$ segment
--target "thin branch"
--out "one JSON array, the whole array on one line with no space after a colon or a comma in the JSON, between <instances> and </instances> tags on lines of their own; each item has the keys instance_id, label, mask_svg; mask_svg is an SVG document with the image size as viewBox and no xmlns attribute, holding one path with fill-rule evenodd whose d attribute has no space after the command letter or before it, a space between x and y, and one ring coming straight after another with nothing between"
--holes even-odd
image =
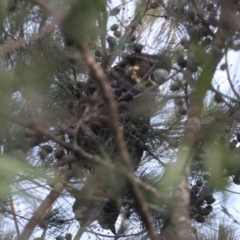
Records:
<instances>
[{"instance_id":1,"label":"thin branch","mask_svg":"<svg viewBox=\"0 0 240 240\"><path fill-rule=\"evenodd\" d=\"M44 29L38 32L39 33L34 34L28 38L28 42L33 42L44 38L50 35L54 30L56 26L59 22L59 19L53 19L51 23L50 24L46 24L43 28ZM24 38L20 38L16 41L9 41L1 46L0 49L0 55L3 56L8 52L11 51L16 51L19 49L27 47L26 41Z\"/></svg>"},{"instance_id":2,"label":"thin branch","mask_svg":"<svg viewBox=\"0 0 240 240\"><path fill-rule=\"evenodd\" d=\"M164 15L166 14L162 15L149 14L145 14L145 16L149 16L159 18L163 18L168 19L169 17L169 15Z\"/></svg>"},{"instance_id":3,"label":"thin branch","mask_svg":"<svg viewBox=\"0 0 240 240\"><path fill-rule=\"evenodd\" d=\"M33 124L34 123L25 123L27 122L21 120L15 116L12 116L7 113L1 109L0 110L0 117L3 117L12 121L24 127L29 128L30 128L36 131L36 133L40 135L45 136L50 140L54 141L55 142L61 146L67 149L69 149L76 153L76 154L81 155L94 162L100 164L107 167L112 170L117 172L122 171L125 175L129 175L126 173L125 169L123 170L119 168L115 169L117 168L111 163L105 159L104 160L99 157L99 156L88 153L83 149L80 146L67 143L61 140L51 133L49 130L42 126L37 125L37 123ZM141 186L146 186L143 188L149 191L151 190L158 198L158 193L157 189L153 188L153 187L142 182L140 184L140 180L133 175L134 181L137 183ZM27 164L28 167L31 167L31 165Z\"/></svg>"},{"instance_id":4,"label":"thin branch","mask_svg":"<svg viewBox=\"0 0 240 240\"><path fill-rule=\"evenodd\" d=\"M52 206L52 205L60 195L63 190L65 186L65 184L71 177L71 176L70 172L65 172L62 177L62 181L59 181L54 187L45 199L34 213L29 221L25 227L19 239L20 240L24 240L29 239L32 233L39 222L44 213L46 212L48 208Z\"/></svg>"}]
</instances>

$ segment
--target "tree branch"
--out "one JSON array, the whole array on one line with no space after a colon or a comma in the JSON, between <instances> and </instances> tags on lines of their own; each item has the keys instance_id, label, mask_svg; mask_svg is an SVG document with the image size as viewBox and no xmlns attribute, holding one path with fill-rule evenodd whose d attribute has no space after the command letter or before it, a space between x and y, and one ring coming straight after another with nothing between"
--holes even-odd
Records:
<instances>
[{"instance_id":1,"label":"tree branch","mask_svg":"<svg viewBox=\"0 0 240 240\"><path fill-rule=\"evenodd\" d=\"M62 178L62 180L57 183L45 199L34 213L29 221L25 227L19 239L20 240L24 240L29 239L32 233L39 222L44 213L46 212L48 208L52 206L52 205L56 200L59 196L63 190L65 186L65 184L71 177L71 176L70 172L66 172L61 176Z\"/></svg>"},{"instance_id":2,"label":"tree branch","mask_svg":"<svg viewBox=\"0 0 240 240\"><path fill-rule=\"evenodd\" d=\"M95 73L96 79L98 83L108 106L109 112L108 110L109 116L109 124L114 136L115 143L120 154L125 167L126 171L128 171L127 176L131 186L135 200L138 205L138 209L141 214L143 218L150 236L152 240L157 239L157 235L154 226L153 221L149 213L149 208L145 202L143 195L136 182L135 177L130 164L130 158L127 150L122 131L120 129L118 118L117 108L111 88L108 83L107 78L102 69L98 65L96 61L89 51L85 46L80 45L80 49L81 49L84 57L88 65L92 70Z\"/></svg>"}]
</instances>

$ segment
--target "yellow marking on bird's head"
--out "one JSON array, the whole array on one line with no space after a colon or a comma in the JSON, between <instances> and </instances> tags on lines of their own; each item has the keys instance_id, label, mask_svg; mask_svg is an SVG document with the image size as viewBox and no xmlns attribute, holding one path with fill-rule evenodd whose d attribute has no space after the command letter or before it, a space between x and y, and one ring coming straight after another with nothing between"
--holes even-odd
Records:
<instances>
[{"instance_id":1,"label":"yellow marking on bird's head","mask_svg":"<svg viewBox=\"0 0 240 240\"><path fill-rule=\"evenodd\" d=\"M156 85L158 85L150 79L150 78L146 80L147 79L143 79L139 76L138 71L141 68L137 65L133 65L135 66L128 66L127 69L131 71L131 78L134 82L143 84L144 86L148 87Z\"/></svg>"}]
</instances>

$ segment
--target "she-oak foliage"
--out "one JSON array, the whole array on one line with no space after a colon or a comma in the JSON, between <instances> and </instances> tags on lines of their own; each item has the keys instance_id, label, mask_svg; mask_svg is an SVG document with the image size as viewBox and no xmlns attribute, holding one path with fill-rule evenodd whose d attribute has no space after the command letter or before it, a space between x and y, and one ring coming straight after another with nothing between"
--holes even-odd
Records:
<instances>
[{"instance_id":1,"label":"she-oak foliage","mask_svg":"<svg viewBox=\"0 0 240 240\"><path fill-rule=\"evenodd\" d=\"M0 208L2 235L3 239L78 239L86 237L104 239L237 239L238 232L225 222L213 222L222 214L237 225L239 220L230 214L221 201L220 193L226 193L232 186L240 185L239 144L240 140L239 123L240 119L239 104L240 99L238 82L232 75L228 53L234 51L237 57L239 49L239 23L240 2L233 0L199 1L120 1L118 6L115 2L100 0L51 1L39 0L9 0L0 3L0 74L1 78L0 89L0 145L2 166L0 170ZM213 78L220 71L228 77L221 86ZM210 232L209 225L214 232L206 236L204 232Z\"/></svg>"}]
</instances>

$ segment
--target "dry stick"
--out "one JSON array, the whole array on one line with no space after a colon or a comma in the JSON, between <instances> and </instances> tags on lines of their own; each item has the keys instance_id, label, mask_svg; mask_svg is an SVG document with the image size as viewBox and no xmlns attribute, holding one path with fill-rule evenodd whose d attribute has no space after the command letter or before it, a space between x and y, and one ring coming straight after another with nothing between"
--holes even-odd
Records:
<instances>
[{"instance_id":1,"label":"dry stick","mask_svg":"<svg viewBox=\"0 0 240 240\"><path fill-rule=\"evenodd\" d=\"M32 233L36 226L39 222L44 213L46 212L48 208L52 206L52 205L56 200L59 196L63 190L65 186L65 182L69 180L71 176L69 173L65 173L62 178L62 181L57 183L45 199L34 213L31 218L28 222L23 231L19 239L20 240L24 240L29 239Z\"/></svg>"},{"instance_id":2,"label":"dry stick","mask_svg":"<svg viewBox=\"0 0 240 240\"><path fill-rule=\"evenodd\" d=\"M104 97L109 108L109 124L111 129L113 133L114 139L122 160L125 166L129 171L127 174L128 179L131 185L134 197L138 206L139 211L143 218L150 236L152 240L157 239L157 236L152 219L149 213L149 208L145 201L140 189L136 182L135 177L132 171L130 171L130 158L128 153L126 147L122 131L120 131L120 125L119 127L117 108L111 88L107 81L107 77L102 70L98 66L97 62L86 47L82 45L82 52L84 56L89 67L92 69L96 76L96 80L98 80L101 89Z\"/></svg>"}]
</instances>

